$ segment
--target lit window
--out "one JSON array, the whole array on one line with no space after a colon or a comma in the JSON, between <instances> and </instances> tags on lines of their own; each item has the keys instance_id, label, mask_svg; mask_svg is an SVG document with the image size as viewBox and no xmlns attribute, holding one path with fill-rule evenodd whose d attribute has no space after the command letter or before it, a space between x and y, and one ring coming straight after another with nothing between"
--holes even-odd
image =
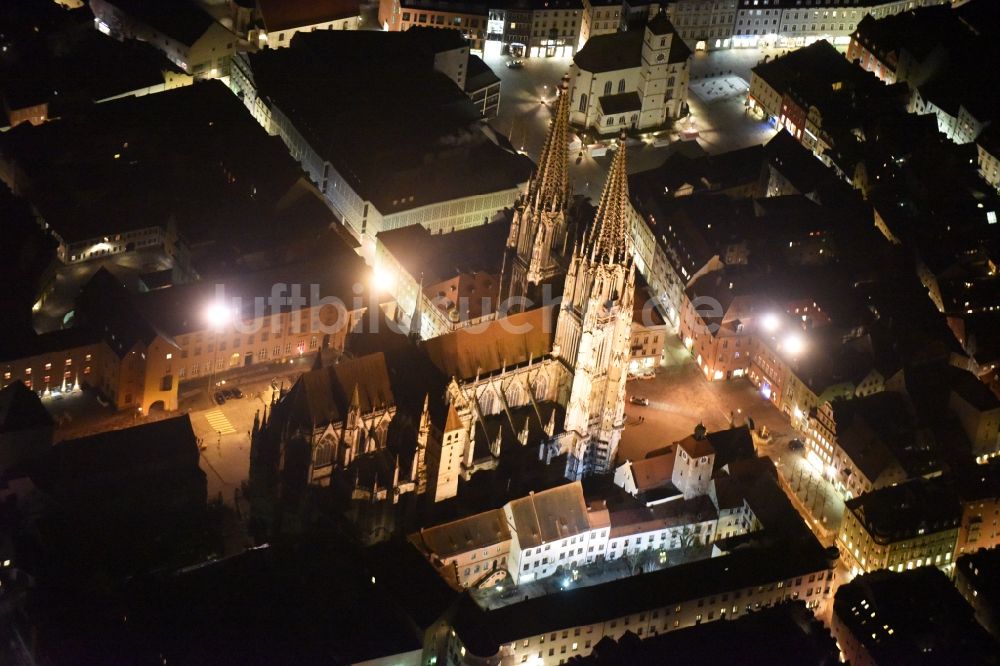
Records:
<instances>
[{"instance_id":1,"label":"lit window","mask_svg":"<svg viewBox=\"0 0 1000 666\"><path fill-rule=\"evenodd\" d=\"M169 360L173 359L172 358L172 353L167 353L166 355L166 359Z\"/></svg>"}]
</instances>

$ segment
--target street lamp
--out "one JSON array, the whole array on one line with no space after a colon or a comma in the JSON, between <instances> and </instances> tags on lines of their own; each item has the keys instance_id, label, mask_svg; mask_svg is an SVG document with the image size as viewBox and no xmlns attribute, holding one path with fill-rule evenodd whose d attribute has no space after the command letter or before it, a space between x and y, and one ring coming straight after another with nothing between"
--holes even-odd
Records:
<instances>
[{"instance_id":1,"label":"street lamp","mask_svg":"<svg viewBox=\"0 0 1000 666\"><path fill-rule=\"evenodd\" d=\"M801 336L795 333L790 333L783 338L782 346L785 351L793 355L798 355L804 350L804 342Z\"/></svg>"},{"instance_id":2,"label":"street lamp","mask_svg":"<svg viewBox=\"0 0 1000 666\"><path fill-rule=\"evenodd\" d=\"M373 273L373 285L376 291L380 293L391 294L396 285L396 279L393 273L381 267L376 267Z\"/></svg>"},{"instance_id":3,"label":"street lamp","mask_svg":"<svg viewBox=\"0 0 1000 666\"><path fill-rule=\"evenodd\" d=\"M216 364L217 358L218 333L222 330L232 321L233 313L223 302L215 301L206 306L204 313L204 320L213 332L212 345L212 354L210 362L210 367L208 383L209 398L212 399L211 392Z\"/></svg>"},{"instance_id":4,"label":"street lamp","mask_svg":"<svg viewBox=\"0 0 1000 666\"><path fill-rule=\"evenodd\" d=\"M779 317L773 313L768 313L762 317L762 326L765 331L769 333L772 333L778 329L781 323Z\"/></svg>"}]
</instances>

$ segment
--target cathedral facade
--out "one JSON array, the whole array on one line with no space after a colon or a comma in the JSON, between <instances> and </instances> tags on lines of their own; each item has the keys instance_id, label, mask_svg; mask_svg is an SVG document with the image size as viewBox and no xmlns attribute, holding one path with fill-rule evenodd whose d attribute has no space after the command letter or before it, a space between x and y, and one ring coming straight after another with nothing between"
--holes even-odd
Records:
<instances>
[{"instance_id":1,"label":"cathedral facade","mask_svg":"<svg viewBox=\"0 0 1000 666\"><path fill-rule=\"evenodd\" d=\"M630 212L624 139L619 142L592 225L575 239L567 225L572 190L568 179L569 101L568 81L564 78L538 166L515 208L500 285L502 297L524 300L514 304L514 313L425 341L424 346L432 361L450 380L447 399L466 428L461 464L466 477L479 469L489 469L504 453L505 445L516 449L530 445L544 464L565 460L565 477L571 480L612 471L624 421L625 387L628 371L636 271L630 237ZM563 295L556 303L538 303L544 285Z\"/></svg>"}]
</instances>

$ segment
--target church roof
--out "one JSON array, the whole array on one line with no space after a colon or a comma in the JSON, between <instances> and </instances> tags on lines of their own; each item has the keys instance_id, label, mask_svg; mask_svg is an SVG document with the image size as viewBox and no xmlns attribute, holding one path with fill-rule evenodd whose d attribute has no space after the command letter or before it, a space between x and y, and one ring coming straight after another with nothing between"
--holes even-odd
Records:
<instances>
[{"instance_id":1,"label":"church roof","mask_svg":"<svg viewBox=\"0 0 1000 666\"><path fill-rule=\"evenodd\" d=\"M446 558L510 540L511 536L503 510L495 509L458 520L422 530L410 538L419 548L442 558Z\"/></svg>"},{"instance_id":2,"label":"church roof","mask_svg":"<svg viewBox=\"0 0 1000 666\"><path fill-rule=\"evenodd\" d=\"M471 378L479 374L488 374L507 366L514 366L534 358L545 356L551 351L555 320L552 306L545 306L494 320L484 324L470 326L426 341L423 346L429 358L444 374L463 379Z\"/></svg>"},{"instance_id":3,"label":"church roof","mask_svg":"<svg viewBox=\"0 0 1000 666\"><path fill-rule=\"evenodd\" d=\"M449 403L447 419L443 431L445 432L449 432L462 429L464 425L457 413L454 403Z\"/></svg>"},{"instance_id":4,"label":"church roof","mask_svg":"<svg viewBox=\"0 0 1000 666\"><path fill-rule=\"evenodd\" d=\"M645 31L641 30L625 31L591 37L584 46L574 57L574 63L582 70L594 73L622 70L641 67L642 61L642 53ZM672 38L667 56L667 63L684 63L693 53L681 38Z\"/></svg>"},{"instance_id":5,"label":"church roof","mask_svg":"<svg viewBox=\"0 0 1000 666\"><path fill-rule=\"evenodd\" d=\"M304 373L286 397L292 410L292 419L300 423L317 424L340 421L345 418L356 390L360 408L363 413L396 404L390 382L385 356L381 351L373 354Z\"/></svg>"},{"instance_id":6,"label":"church roof","mask_svg":"<svg viewBox=\"0 0 1000 666\"><path fill-rule=\"evenodd\" d=\"M641 63L641 54L643 42L643 32L638 30L594 36L588 39L585 45L574 57L574 63L582 70L590 72L603 72L630 69L639 67Z\"/></svg>"},{"instance_id":7,"label":"church roof","mask_svg":"<svg viewBox=\"0 0 1000 666\"><path fill-rule=\"evenodd\" d=\"M712 445L707 438L697 438L693 435L690 435L677 443L682 448L693 458L698 458L711 455L714 455L715 451Z\"/></svg>"},{"instance_id":8,"label":"church roof","mask_svg":"<svg viewBox=\"0 0 1000 666\"><path fill-rule=\"evenodd\" d=\"M590 529L581 482L577 481L526 496L510 502L509 506L521 548L530 548L579 534Z\"/></svg>"},{"instance_id":9,"label":"church roof","mask_svg":"<svg viewBox=\"0 0 1000 666\"><path fill-rule=\"evenodd\" d=\"M647 29L655 35L663 35L677 33L674 27L667 17L662 8L657 14L647 25Z\"/></svg>"},{"instance_id":10,"label":"church roof","mask_svg":"<svg viewBox=\"0 0 1000 666\"><path fill-rule=\"evenodd\" d=\"M642 105L642 101L637 92L632 91L613 95L603 96L599 98L599 104L604 114L612 114L625 113L631 111L639 111Z\"/></svg>"}]
</instances>

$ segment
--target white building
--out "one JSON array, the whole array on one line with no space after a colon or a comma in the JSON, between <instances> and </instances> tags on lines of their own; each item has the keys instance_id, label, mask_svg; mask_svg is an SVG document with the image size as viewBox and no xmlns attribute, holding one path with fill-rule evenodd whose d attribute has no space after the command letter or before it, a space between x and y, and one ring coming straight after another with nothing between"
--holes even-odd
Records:
<instances>
[{"instance_id":1,"label":"white building","mask_svg":"<svg viewBox=\"0 0 1000 666\"><path fill-rule=\"evenodd\" d=\"M571 122L579 126L595 128L599 133L608 134L627 128L642 130L658 128L685 113L689 73L690 48L676 34L674 28L664 13L660 13L647 24L644 30L603 35L592 38L575 57L571 73L572 98L571 103Z\"/></svg>"},{"instance_id":2,"label":"white building","mask_svg":"<svg viewBox=\"0 0 1000 666\"><path fill-rule=\"evenodd\" d=\"M512 500L502 507L503 523L497 528L494 510L416 533L409 538L437 567L446 580L457 580L461 586L499 583L502 577L492 575L505 563L515 585L559 574L571 575L574 569L593 563L652 552L707 545L718 540L760 529L760 524L746 500L727 473L729 460L754 456L749 433L744 427L708 434L700 425L695 433L661 453L636 462L627 461L614 471L614 483L635 498L610 510L605 500L587 502L578 481ZM499 563L491 567L475 565L488 557ZM448 568L457 562L458 572ZM721 448L717 451L710 438Z\"/></svg>"},{"instance_id":3,"label":"white building","mask_svg":"<svg viewBox=\"0 0 1000 666\"><path fill-rule=\"evenodd\" d=\"M512 527L510 565L510 574L515 583L529 582L593 562L597 556L605 554L609 530L608 512L600 508L592 511L586 506L580 482L575 482L508 502L503 509L509 523Z\"/></svg>"},{"instance_id":4,"label":"white building","mask_svg":"<svg viewBox=\"0 0 1000 666\"><path fill-rule=\"evenodd\" d=\"M795 48L808 45L815 41L823 39L837 45L848 45L852 34L863 17L869 14L877 18L896 14L916 8L936 4L944 4L948 0L810 0L806 2L799 0L739 0L732 42L732 46L753 48L762 47Z\"/></svg>"}]
</instances>

